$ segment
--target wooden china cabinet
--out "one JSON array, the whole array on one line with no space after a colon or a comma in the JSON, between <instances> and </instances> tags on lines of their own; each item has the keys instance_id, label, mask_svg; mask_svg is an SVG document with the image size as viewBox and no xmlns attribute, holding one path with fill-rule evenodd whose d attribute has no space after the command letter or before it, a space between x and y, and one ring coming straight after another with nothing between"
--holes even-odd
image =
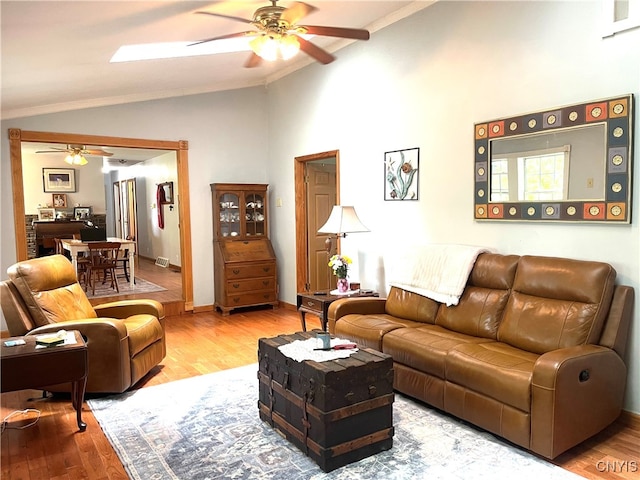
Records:
<instances>
[{"instance_id":1,"label":"wooden china cabinet","mask_svg":"<svg viewBox=\"0 0 640 480\"><path fill-rule=\"evenodd\" d=\"M215 308L221 310L223 315L228 315L232 310L237 308L269 304L276 308L278 304L278 291L275 253L268 237L267 184L229 184L215 183L210 185L212 193L214 246L214 272Z\"/></svg>"}]
</instances>

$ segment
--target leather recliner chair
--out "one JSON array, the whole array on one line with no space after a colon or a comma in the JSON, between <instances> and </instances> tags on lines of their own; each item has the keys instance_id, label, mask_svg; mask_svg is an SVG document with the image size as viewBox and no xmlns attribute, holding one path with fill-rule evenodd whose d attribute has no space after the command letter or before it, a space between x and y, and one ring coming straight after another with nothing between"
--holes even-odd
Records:
<instances>
[{"instance_id":1,"label":"leather recliner chair","mask_svg":"<svg viewBox=\"0 0 640 480\"><path fill-rule=\"evenodd\" d=\"M78 330L85 339L88 349L88 376L86 392L91 393L121 393L131 387L162 361L166 354L164 323L164 309L161 303L154 300L129 300L113 302L92 306L77 280L75 269L69 260L61 255L53 255L16 263L7 269L9 280L0 282L1 306L11 336L32 335L55 332L62 330ZM50 391L69 391L70 385L43 386L43 389Z\"/></svg>"}]
</instances>

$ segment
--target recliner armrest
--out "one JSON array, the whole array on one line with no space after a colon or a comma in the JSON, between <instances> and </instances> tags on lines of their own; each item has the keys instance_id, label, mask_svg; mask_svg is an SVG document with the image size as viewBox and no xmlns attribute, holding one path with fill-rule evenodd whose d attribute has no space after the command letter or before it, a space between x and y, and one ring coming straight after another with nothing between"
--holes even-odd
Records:
<instances>
[{"instance_id":1,"label":"recliner armrest","mask_svg":"<svg viewBox=\"0 0 640 480\"><path fill-rule=\"evenodd\" d=\"M532 377L531 432L531 450L548 458L552 458L603 429L618 417L623 405L627 371L623 361L613 349L595 345L582 345L553 351L540 356L534 367Z\"/></svg>"},{"instance_id":2,"label":"recliner armrest","mask_svg":"<svg viewBox=\"0 0 640 480\"><path fill-rule=\"evenodd\" d=\"M165 316L163 306L159 301L148 299L138 299L136 300L128 300L118 301L101 304L94 306L94 310L98 316L122 319L135 315L142 314L148 314L157 317L162 322Z\"/></svg>"},{"instance_id":3,"label":"recliner armrest","mask_svg":"<svg viewBox=\"0 0 640 480\"><path fill-rule=\"evenodd\" d=\"M131 377L130 354L127 328L124 322L118 319L110 318L91 318L85 319L64 321L37 328L29 332L28 335L36 335L46 333L56 332L62 329L67 330L78 330L86 341L88 353L89 374L87 386L87 391L100 392L122 392L131 386ZM108 388L104 388L104 382L108 383Z\"/></svg>"},{"instance_id":4,"label":"recliner armrest","mask_svg":"<svg viewBox=\"0 0 640 480\"><path fill-rule=\"evenodd\" d=\"M78 330L86 340L93 336L104 339L112 337L119 341L127 338L127 330L125 325L121 320L112 318L91 318L87 319L73 320L54 323L44 326L36 328L27 333L26 335L39 335L47 333L54 333L63 330Z\"/></svg>"}]
</instances>

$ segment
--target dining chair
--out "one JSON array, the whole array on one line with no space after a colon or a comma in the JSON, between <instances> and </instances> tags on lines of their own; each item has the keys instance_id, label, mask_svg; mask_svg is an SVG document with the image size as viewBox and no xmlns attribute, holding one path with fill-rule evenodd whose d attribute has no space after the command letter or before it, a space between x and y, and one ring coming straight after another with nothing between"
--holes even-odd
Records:
<instances>
[{"instance_id":1,"label":"dining chair","mask_svg":"<svg viewBox=\"0 0 640 480\"><path fill-rule=\"evenodd\" d=\"M91 284L92 290L92 295L95 295L96 273L99 279L100 272L103 272L103 284L106 283L108 274L111 279L110 287L115 289L119 294L119 288L115 271L117 264L118 254L121 244L118 242L90 242L88 247L87 280L85 283L85 291L89 290L87 285Z\"/></svg>"},{"instance_id":2,"label":"dining chair","mask_svg":"<svg viewBox=\"0 0 640 480\"><path fill-rule=\"evenodd\" d=\"M122 268L127 284L130 282L129 271L129 248L119 251L118 259L117 260L118 268ZM133 240L136 238L131 236L127 236L125 240ZM135 277L134 279L134 285L136 282Z\"/></svg>"},{"instance_id":3,"label":"dining chair","mask_svg":"<svg viewBox=\"0 0 640 480\"><path fill-rule=\"evenodd\" d=\"M87 285L87 266L90 260L84 254L80 253L77 259L77 272L78 280L81 285ZM54 238L55 248L55 253L63 255L69 259L71 258L70 253L64 249L62 241L67 240L72 240L65 238L58 238ZM76 234L74 234L72 239L76 239Z\"/></svg>"}]
</instances>

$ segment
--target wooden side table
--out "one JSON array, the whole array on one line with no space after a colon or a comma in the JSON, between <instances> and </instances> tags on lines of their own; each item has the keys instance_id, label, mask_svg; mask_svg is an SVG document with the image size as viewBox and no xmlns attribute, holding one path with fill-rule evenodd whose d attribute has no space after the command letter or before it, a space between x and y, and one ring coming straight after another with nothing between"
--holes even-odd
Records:
<instances>
[{"instance_id":1,"label":"wooden side table","mask_svg":"<svg viewBox=\"0 0 640 480\"><path fill-rule=\"evenodd\" d=\"M82 421L81 415L86 386L88 370L87 347L82 335L77 331L73 331L76 340L76 344L64 344L42 348L36 348L36 335L31 335L20 337L3 338L0 343L1 391L6 392L28 389L42 389L48 386L71 382L71 397L73 406L77 413L77 423L80 431L85 431L86 423ZM26 344L7 347L4 342L14 340L24 340Z\"/></svg>"},{"instance_id":2,"label":"wooden side table","mask_svg":"<svg viewBox=\"0 0 640 480\"><path fill-rule=\"evenodd\" d=\"M331 291L324 291L320 292L301 292L297 293L297 307L301 321L302 330L306 332L306 326L305 313L311 313L316 315L320 318L322 330L327 331L328 314L328 310L331 303L342 298L365 297L378 297L379 293L370 291L366 292L359 291L349 295L333 295L329 293Z\"/></svg>"}]
</instances>

